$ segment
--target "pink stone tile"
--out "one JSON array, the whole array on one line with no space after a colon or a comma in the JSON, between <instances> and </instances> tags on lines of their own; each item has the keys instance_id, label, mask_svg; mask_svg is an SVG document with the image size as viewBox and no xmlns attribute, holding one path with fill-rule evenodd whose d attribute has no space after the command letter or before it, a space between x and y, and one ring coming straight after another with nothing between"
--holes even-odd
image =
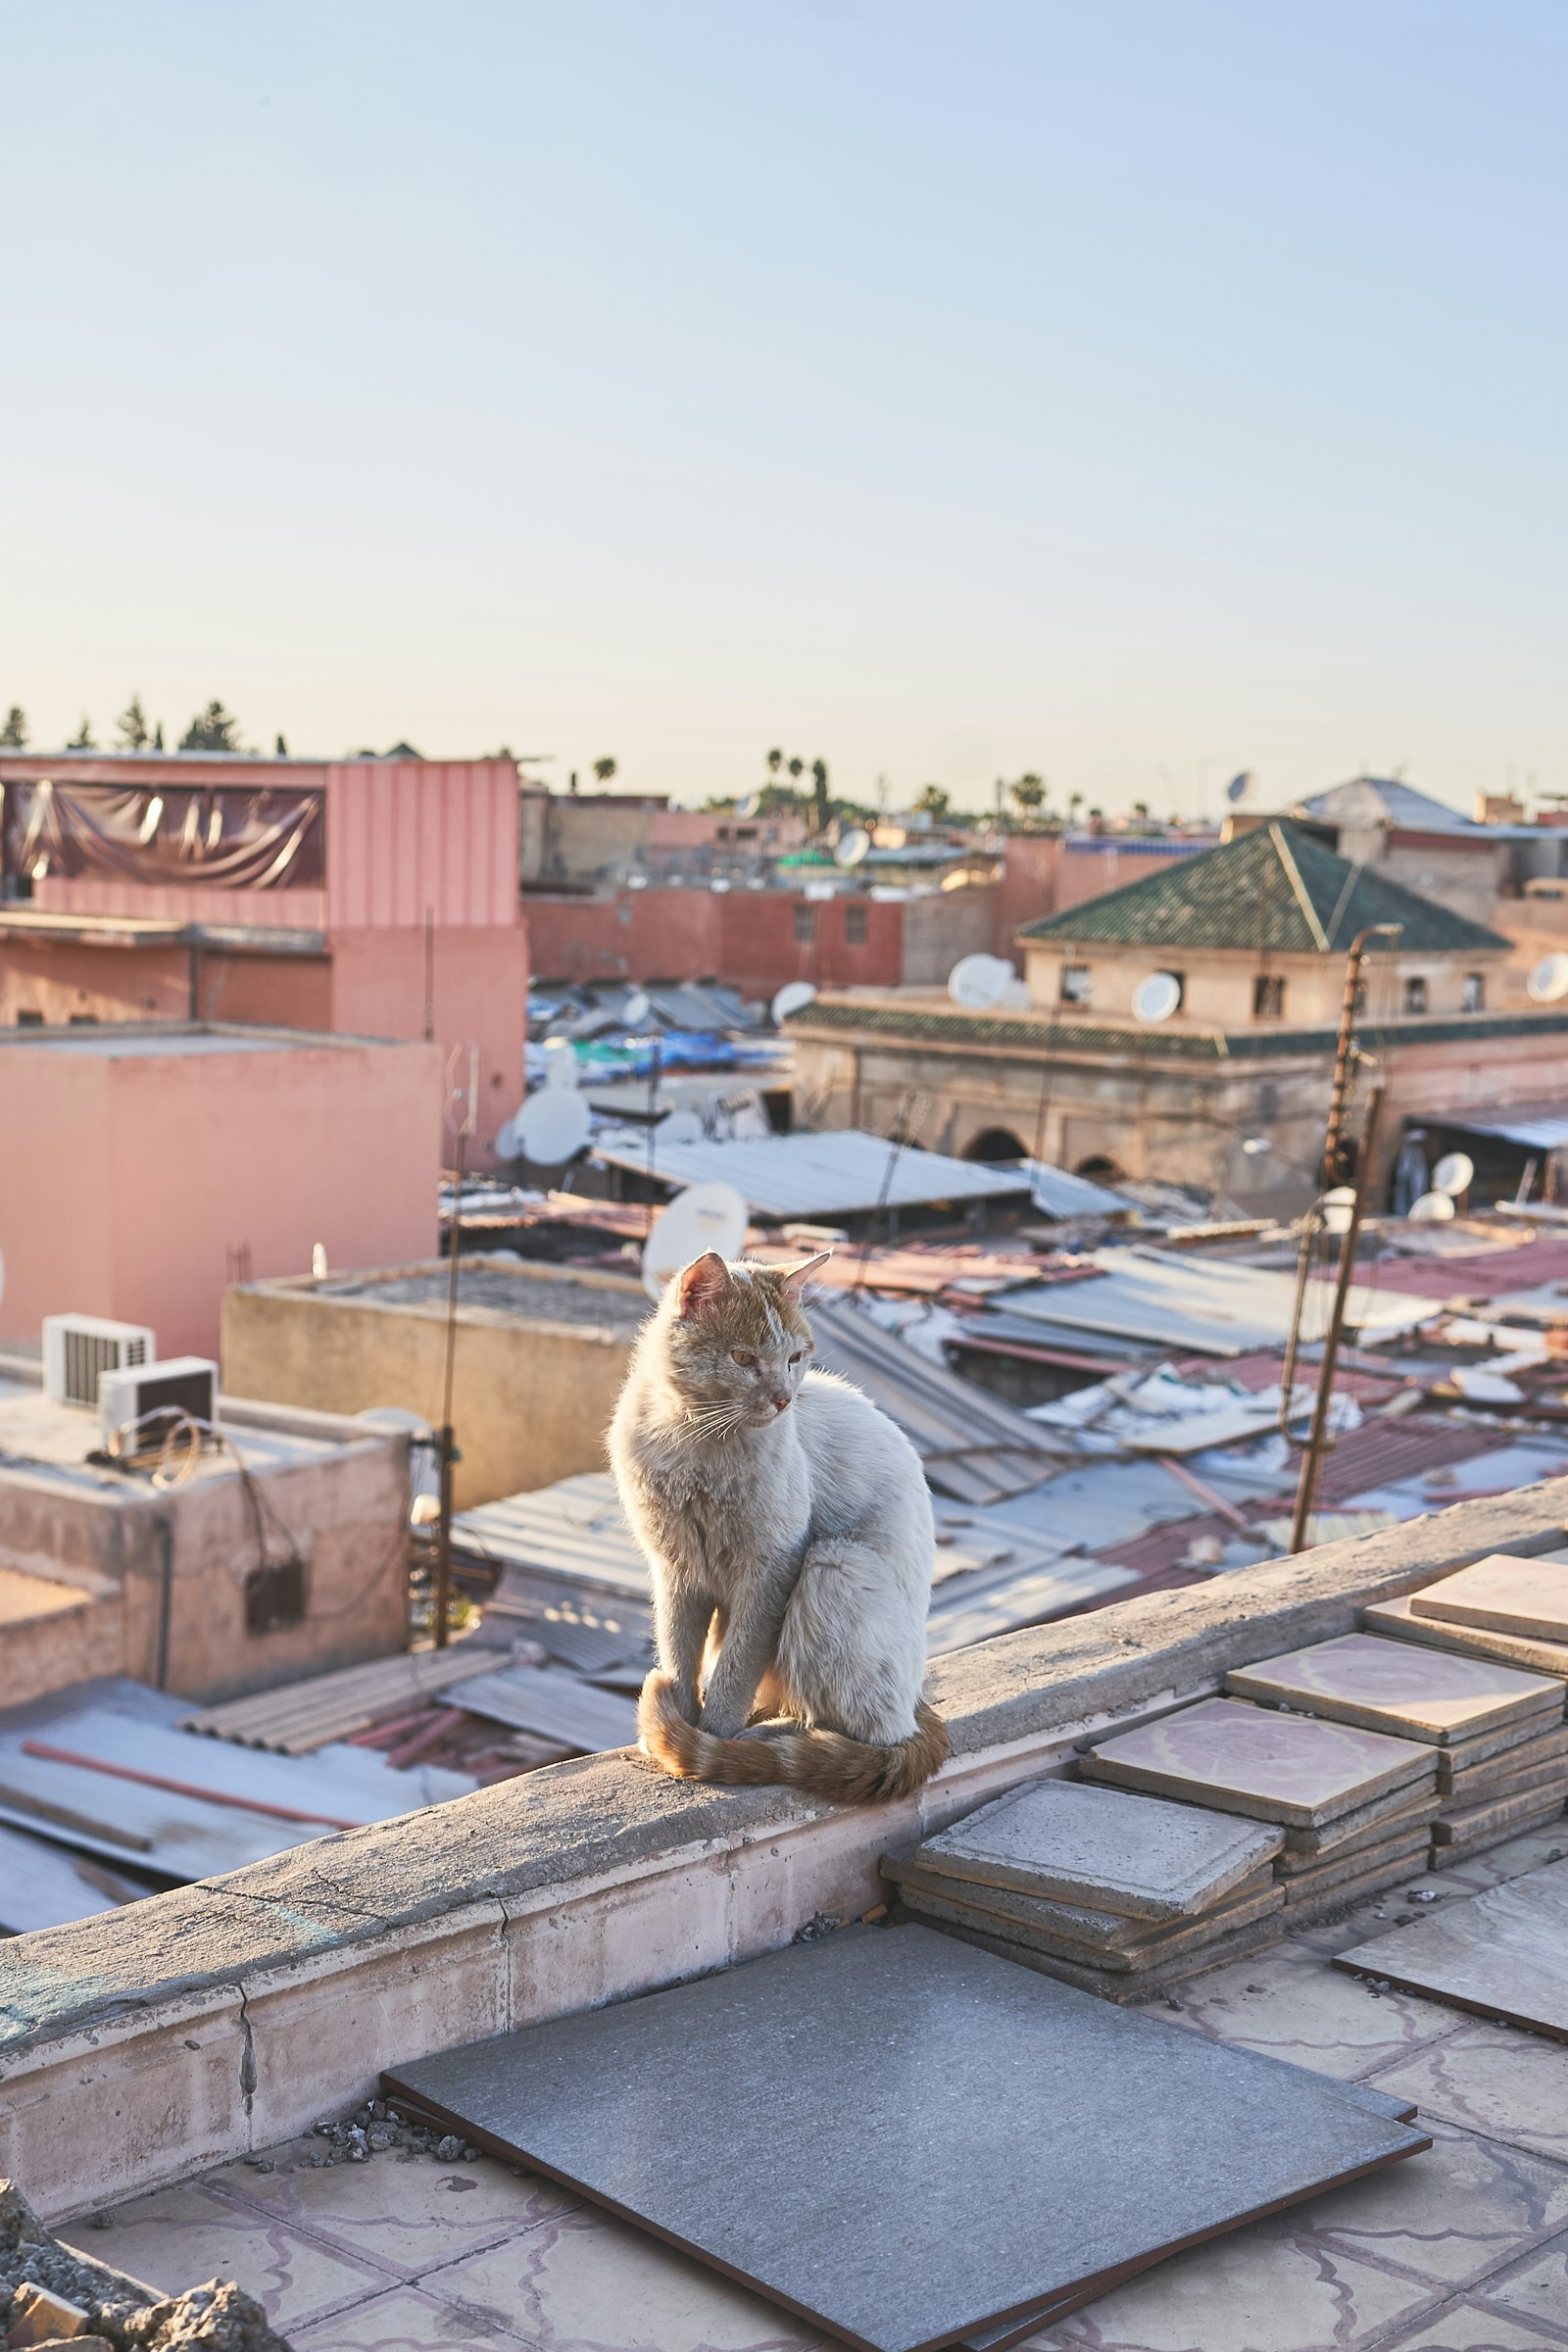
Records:
<instances>
[{"instance_id":1,"label":"pink stone tile","mask_svg":"<svg viewBox=\"0 0 1568 2352\"><path fill-rule=\"evenodd\" d=\"M292 2340L296 2352L440 2352L443 2347L492 2346L495 2352L508 2352L522 2340L470 2313L459 2311L404 2285L295 2332Z\"/></svg>"},{"instance_id":2,"label":"pink stone tile","mask_svg":"<svg viewBox=\"0 0 1568 2352\"><path fill-rule=\"evenodd\" d=\"M387 2271L259 2211L243 2208L198 2181L149 2195L116 2210L112 2229L62 2232L86 2258L100 2260L172 2295L216 2278L235 2281L263 2304L274 2326L284 2333L334 2308L380 2292L390 2282Z\"/></svg>"},{"instance_id":3,"label":"pink stone tile","mask_svg":"<svg viewBox=\"0 0 1568 2352\"><path fill-rule=\"evenodd\" d=\"M1568 2170L1493 2140L1487 2140L1422 2117L1422 2126L1433 2133L1432 2148L1311 2200L1299 2210L1294 2231L1342 2252L1401 2269L1446 2289L1472 2284L1507 2263L1530 2242L1568 2226Z\"/></svg>"},{"instance_id":4,"label":"pink stone tile","mask_svg":"<svg viewBox=\"0 0 1568 2352\"><path fill-rule=\"evenodd\" d=\"M1560 2162L1568 2162L1568 2045L1518 2030L1468 2020L1441 2041L1380 2068L1370 2079L1381 2088L1417 2100L1422 2113Z\"/></svg>"},{"instance_id":5,"label":"pink stone tile","mask_svg":"<svg viewBox=\"0 0 1568 2352\"><path fill-rule=\"evenodd\" d=\"M1083 1768L1087 1776L1206 1802L1262 1819L1301 1823L1331 1818L1395 1789L1436 1782L1435 1750L1431 1746L1311 1717L1281 1713L1227 1698L1201 1701L1099 1744Z\"/></svg>"},{"instance_id":6,"label":"pink stone tile","mask_svg":"<svg viewBox=\"0 0 1568 2352\"><path fill-rule=\"evenodd\" d=\"M1517 2320L1500 2317L1468 2297L1447 2305L1410 2331L1397 2334L1381 2345L1378 2352L1544 2352L1547 2346L1561 2346L1565 2338L1555 2330L1548 2334Z\"/></svg>"},{"instance_id":7,"label":"pink stone tile","mask_svg":"<svg viewBox=\"0 0 1568 2352\"><path fill-rule=\"evenodd\" d=\"M424 2277L423 2292L509 2328L540 2352L800 2352L821 2340L820 2332L649 2235L586 2205L576 2212L546 2221L521 2237Z\"/></svg>"},{"instance_id":8,"label":"pink stone tile","mask_svg":"<svg viewBox=\"0 0 1568 2352\"><path fill-rule=\"evenodd\" d=\"M364 2255L409 2280L501 2238L519 2235L543 2219L578 2205L578 2197L490 2158L453 2164L408 2150L382 2149L364 2163L318 2167L304 2161L322 2144L309 2136L269 2152L274 2169L265 2174L242 2162L206 2177L206 2185L346 2251Z\"/></svg>"},{"instance_id":9,"label":"pink stone tile","mask_svg":"<svg viewBox=\"0 0 1568 2352\"><path fill-rule=\"evenodd\" d=\"M1356 2077L1437 2037L1456 2032L1455 2012L1408 1994L1377 1994L1361 1980L1341 1975L1311 1948L1286 1943L1262 1955L1244 1959L1178 1984L1148 2004L1152 2016L1345 2080Z\"/></svg>"},{"instance_id":10,"label":"pink stone tile","mask_svg":"<svg viewBox=\"0 0 1568 2352\"><path fill-rule=\"evenodd\" d=\"M1522 2321L1539 2319L1568 2332L1568 2234L1537 2252L1506 2276L1492 2278L1480 2291L1490 2305L1499 2306Z\"/></svg>"}]
</instances>

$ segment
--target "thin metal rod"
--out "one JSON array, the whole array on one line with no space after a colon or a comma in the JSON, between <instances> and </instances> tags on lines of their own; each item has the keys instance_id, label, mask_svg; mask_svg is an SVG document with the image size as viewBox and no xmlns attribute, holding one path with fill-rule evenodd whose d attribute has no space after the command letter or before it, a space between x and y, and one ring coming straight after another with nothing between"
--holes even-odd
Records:
<instances>
[{"instance_id":1,"label":"thin metal rod","mask_svg":"<svg viewBox=\"0 0 1568 2352\"><path fill-rule=\"evenodd\" d=\"M466 1130L461 1126L456 1137L456 1181L455 1211L451 1232L443 1391L442 1422L438 1437L439 1456L439 1507L433 1591L433 1638L438 1648L448 1645L451 1582L451 1533L453 1510L454 1429L452 1425L461 1246L461 1212L466 1159Z\"/></svg>"},{"instance_id":2,"label":"thin metal rod","mask_svg":"<svg viewBox=\"0 0 1568 2352\"><path fill-rule=\"evenodd\" d=\"M1289 1548L1292 1554L1307 1548L1307 1536L1321 1458L1326 1444L1338 1354L1344 1328L1361 1226L1374 1176L1378 1129L1383 1098L1383 1081L1379 1075L1369 1092L1349 1223L1345 1237L1330 1319L1324 1342L1317 1396L1311 1424L1302 1458Z\"/></svg>"}]
</instances>

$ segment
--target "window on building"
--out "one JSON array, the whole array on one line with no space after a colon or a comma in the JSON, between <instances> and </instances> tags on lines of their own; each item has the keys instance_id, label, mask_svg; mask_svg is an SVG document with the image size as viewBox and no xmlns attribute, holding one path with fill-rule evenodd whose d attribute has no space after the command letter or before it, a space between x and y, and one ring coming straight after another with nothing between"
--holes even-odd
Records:
<instances>
[{"instance_id":1,"label":"window on building","mask_svg":"<svg viewBox=\"0 0 1568 2352\"><path fill-rule=\"evenodd\" d=\"M1258 1018L1279 1018L1283 1016L1285 998L1285 980L1282 975L1263 973L1255 977L1253 993L1253 1015Z\"/></svg>"},{"instance_id":2,"label":"window on building","mask_svg":"<svg viewBox=\"0 0 1568 2352\"><path fill-rule=\"evenodd\" d=\"M98 1026L97 1017L90 1013L72 1012L68 1017L69 1025L75 1026Z\"/></svg>"},{"instance_id":3,"label":"window on building","mask_svg":"<svg viewBox=\"0 0 1568 2352\"><path fill-rule=\"evenodd\" d=\"M1403 1000L1404 1011L1407 1015L1424 1015L1428 1008L1428 993L1426 977L1413 974L1405 979Z\"/></svg>"},{"instance_id":4,"label":"window on building","mask_svg":"<svg viewBox=\"0 0 1568 2352\"><path fill-rule=\"evenodd\" d=\"M1464 1012L1479 1012L1485 1009L1485 976L1480 973L1468 973L1464 978L1461 1004Z\"/></svg>"},{"instance_id":5,"label":"window on building","mask_svg":"<svg viewBox=\"0 0 1568 2352\"><path fill-rule=\"evenodd\" d=\"M1090 969L1086 964L1064 963L1061 974L1060 1001L1064 1004L1088 1006L1091 1000Z\"/></svg>"},{"instance_id":6,"label":"window on building","mask_svg":"<svg viewBox=\"0 0 1568 2352\"><path fill-rule=\"evenodd\" d=\"M845 932L846 944L852 946L865 946L868 938L868 911L865 904L851 902L845 908Z\"/></svg>"},{"instance_id":7,"label":"window on building","mask_svg":"<svg viewBox=\"0 0 1568 2352\"><path fill-rule=\"evenodd\" d=\"M814 905L804 901L796 901L794 907L794 940L799 945L809 945L814 943L816 910Z\"/></svg>"},{"instance_id":8,"label":"window on building","mask_svg":"<svg viewBox=\"0 0 1568 2352\"><path fill-rule=\"evenodd\" d=\"M17 1025L30 1027L44 1025L44 1017L41 1011L34 1009L19 1009L17 1016Z\"/></svg>"}]
</instances>

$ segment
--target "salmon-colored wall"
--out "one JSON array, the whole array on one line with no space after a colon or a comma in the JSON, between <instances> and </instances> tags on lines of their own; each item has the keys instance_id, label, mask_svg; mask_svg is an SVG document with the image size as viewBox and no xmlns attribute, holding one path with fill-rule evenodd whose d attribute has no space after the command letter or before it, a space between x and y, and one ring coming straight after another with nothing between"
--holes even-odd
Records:
<instances>
[{"instance_id":1,"label":"salmon-colored wall","mask_svg":"<svg viewBox=\"0 0 1568 2352\"><path fill-rule=\"evenodd\" d=\"M443 1059L454 1045L469 1040L480 1047L479 1109L476 1143L468 1152L469 1165L485 1161L498 1129L518 1107L524 1088L528 941L521 925L437 930L432 935L433 1029ZM426 945L424 931L366 929L341 931L334 939L331 963L331 1028L340 1034L419 1039L424 1034Z\"/></svg>"},{"instance_id":2,"label":"salmon-colored wall","mask_svg":"<svg viewBox=\"0 0 1568 2352\"><path fill-rule=\"evenodd\" d=\"M819 985L897 985L903 977L904 905L848 898L813 903L793 892L712 891L700 887L622 890L610 897L576 898L529 894L525 899L532 969L546 978L648 980L717 976L754 996L769 995L786 982L802 978ZM851 946L846 935L849 906L864 907L865 944ZM810 906L814 938L808 944L796 940L796 906Z\"/></svg>"},{"instance_id":3,"label":"salmon-colored wall","mask_svg":"<svg viewBox=\"0 0 1568 2352\"><path fill-rule=\"evenodd\" d=\"M310 956L218 953L204 949L197 958L197 1017L204 1020L327 1032L333 1029L331 964L325 954Z\"/></svg>"},{"instance_id":4,"label":"salmon-colored wall","mask_svg":"<svg viewBox=\"0 0 1568 2352\"><path fill-rule=\"evenodd\" d=\"M428 1258L435 1252L441 1095L439 1048L299 1038L259 1051L134 1050L140 1041L125 1029L93 1039L30 1037L0 1041L0 1248L6 1266L0 1340L36 1342L44 1313L75 1310L152 1325L162 1353L218 1354L220 1300L237 1252L245 1250L253 1276L308 1272L318 1241L333 1267L371 1266Z\"/></svg>"},{"instance_id":5,"label":"salmon-colored wall","mask_svg":"<svg viewBox=\"0 0 1568 2352\"><path fill-rule=\"evenodd\" d=\"M497 927L516 923L518 887L518 797L515 764L510 759L470 761L354 761L332 766L327 773L326 821L327 915L329 929L422 927L428 916L438 926Z\"/></svg>"},{"instance_id":6,"label":"salmon-colored wall","mask_svg":"<svg viewBox=\"0 0 1568 2352\"><path fill-rule=\"evenodd\" d=\"M185 1018L189 1011L190 984L189 957L185 949L175 944L110 948L68 941L34 942L9 932L0 936L0 1028L16 1027L23 1012L39 1014L46 1025L66 1025L73 1017L108 1021Z\"/></svg>"}]
</instances>

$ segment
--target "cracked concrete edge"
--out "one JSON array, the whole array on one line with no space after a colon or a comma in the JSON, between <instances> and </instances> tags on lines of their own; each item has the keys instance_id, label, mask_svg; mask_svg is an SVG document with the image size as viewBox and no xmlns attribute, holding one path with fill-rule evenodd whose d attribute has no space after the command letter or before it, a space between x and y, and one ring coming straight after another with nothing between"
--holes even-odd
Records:
<instances>
[{"instance_id":1,"label":"cracked concrete edge","mask_svg":"<svg viewBox=\"0 0 1568 2352\"><path fill-rule=\"evenodd\" d=\"M507 1918L549 1908L526 1900L554 1889L558 1904L574 1904L615 1883L662 1875L822 1825L823 1812L782 1789L728 1790L667 1781L624 1751L576 1759L409 1816L299 1845L252 1866L80 1922L0 1942L0 2081L34 2048L217 1986L243 1984L253 2001L270 1979L401 1933L417 1943L436 1922L488 1900ZM1493 1550L1539 1552L1562 1544L1568 1512L1568 1478L1450 1508L1392 1530L997 1639L935 1662L927 1688L952 1726L954 1756L925 1808L940 1811L943 1784L1016 1749L1020 1772L1042 1769L1041 1747L1088 1718L1117 1717L1216 1686L1225 1669L1353 1628L1366 1601L1393 1596ZM897 1807L865 1817L868 1848L895 1842Z\"/></svg>"}]
</instances>

